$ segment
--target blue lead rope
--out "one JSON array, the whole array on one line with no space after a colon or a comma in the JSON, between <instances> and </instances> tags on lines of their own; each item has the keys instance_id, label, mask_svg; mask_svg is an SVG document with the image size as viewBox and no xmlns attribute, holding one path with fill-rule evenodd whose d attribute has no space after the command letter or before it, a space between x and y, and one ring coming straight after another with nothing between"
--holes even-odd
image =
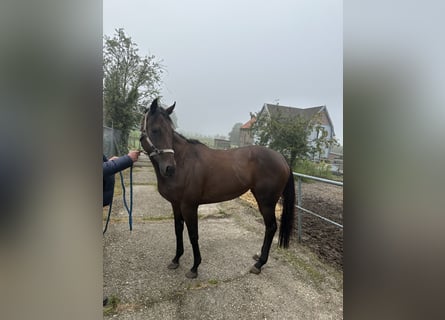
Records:
<instances>
[{"instance_id":1,"label":"blue lead rope","mask_svg":"<svg viewBox=\"0 0 445 320\"><path fill-rule=\"evenodd\" d=\"M129 215L129 227L131 232L132 230L132 217L133 197L133 191L132 174L133 166L131 166L130 169L130 207L128 207L126 199L126 191L122 172L120 170L119 174L120 172L121 183L123 191L123 202L126 209ZM103 231L103 236L107 230L110 218L112 206L112 203L110 203L105 227Z\"/></svg>"},{"instance_id":2,"label":"blue lead rope","mask_svg":"<svg viewBox=\"0 0 445 320\"><path fill-rule=\"evenodd\" d=\"M110 219L111 211L112 207L112 203L110 203L108 213L105 227L103 231L103 236L107 230L109 221Z\"/></svg>"},{"instance_id":3,"label":"blue lead rope","mask_svg":"<svg viewBox=\"0 0 445 320\"><path fill-rule=\"evenodd\" d=\"M123 202L126 209L128 213L129 217L129 227L131 232L132 230L132 217L133 197L133 191L132 174L133 166L131 166L130 169L130 208L128 207L126 199L126 191L122 172L120 172L120 175L123 192Z\"/></svg>"}]
</instances>

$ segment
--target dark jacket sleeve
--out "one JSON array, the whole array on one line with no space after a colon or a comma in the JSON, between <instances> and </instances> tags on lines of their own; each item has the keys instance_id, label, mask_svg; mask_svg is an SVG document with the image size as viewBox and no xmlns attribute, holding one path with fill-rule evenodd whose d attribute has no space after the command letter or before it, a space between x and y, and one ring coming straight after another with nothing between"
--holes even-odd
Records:
<instances>
[{"instance_id":1,"label":"dark jacket sleeve","mask_svg":"<svg viewBox=\"0 0 445 320\"><path fill-rule=\"evenodd\" d=\"M103 169L103 176L105 177L110 175L114 175L116 173L132 166L133 162L131 158L127 155L126 155L114 160L108 160L108 162L104 156Z\"/></svg>"},{"instance_id":2,"label":"dark jacket sleeve","mask_svg":"<svg viewBox=\"0 0 445 320\"><path fill-rule=\"evenodd\" d=\"M113 202L114 185L115 181L114 174L127 168L132 166L133 162L129 156L125 155L115 160L109 160L103 155L103 206L109 205Z\"/></svg>"}]
</instances>

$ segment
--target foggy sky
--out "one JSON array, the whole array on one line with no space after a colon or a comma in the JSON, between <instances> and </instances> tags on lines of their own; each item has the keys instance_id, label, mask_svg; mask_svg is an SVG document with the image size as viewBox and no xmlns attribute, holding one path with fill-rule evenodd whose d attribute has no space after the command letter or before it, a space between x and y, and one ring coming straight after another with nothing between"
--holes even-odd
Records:
<instances>
[{"instance_id":1,"label":"foggy sky","mask_svg":"<svg viewBox=\"0 0 445 320\"><path fill-rule=\"evenodd\" d=\"M166 68L162 88L162 102L170 105L175 101L179 130L207 135L221 134L227 136L236 122L244 123L250 119L250 112L258 112L265 103L274 103L301 108L326 105L334 126L336 137L343 144L343 74L342 1L303 0L273 1L249 1L233 0L217 1L129 0L124 1L104 0L103 5L103 33L111 37L117 28L123 28L138 46L140 55L154 54Z\"/></svg>"}]
</instances>

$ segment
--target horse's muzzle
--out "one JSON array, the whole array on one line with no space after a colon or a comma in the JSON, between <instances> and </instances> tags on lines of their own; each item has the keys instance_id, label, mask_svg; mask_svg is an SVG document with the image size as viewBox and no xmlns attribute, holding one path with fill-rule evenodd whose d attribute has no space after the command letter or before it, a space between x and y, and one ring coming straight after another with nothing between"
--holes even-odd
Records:
<instances>
[{"instance_id":1,"label":"horse's muzzle","mask_svg":"<svg viewBox=\"0 0 445 320\"><path fill-rule=\"evenodd\" d=\"M166 169L166 173L165 171L166 176L169 176L170 177L174 175L175 173L175 166L167 166Z\"/></svg>"},{"instance_id":2,"label":"horse's muzzle","mask_svg":"<svg viewBox=\"0 0 445 320\"><path fill-rule=\"evenodd\" d=\"M164 154L156 155L150 159L154 160L158 165L160 174L164 177L173 177L176 171L176 164L173 153L162 153Z\"/></svg>"}]
</instances>

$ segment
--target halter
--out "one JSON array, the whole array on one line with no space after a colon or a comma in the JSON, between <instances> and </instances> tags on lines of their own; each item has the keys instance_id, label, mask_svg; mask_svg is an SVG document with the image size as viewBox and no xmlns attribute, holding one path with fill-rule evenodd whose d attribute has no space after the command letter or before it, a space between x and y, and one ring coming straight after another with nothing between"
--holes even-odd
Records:
<instances>
[{"instance_id":1,"label":"halter","mask_svg":"<svg viewBox=\"0 0 445 320\"><path fill-rule=\"evenodd\" d=\"M145 138L147 142L149 145L153 150L154 151L149 154L149 157L152 157L157 155L161 155L165 153L173 153L174 155L174 150L172 149L159 149L156 147L154 145L150 139L147 132L146 127L148 114L148 110L145 114L144 120L144 124L140 139L141 141Z\"/></svg>"}]
</instances>

